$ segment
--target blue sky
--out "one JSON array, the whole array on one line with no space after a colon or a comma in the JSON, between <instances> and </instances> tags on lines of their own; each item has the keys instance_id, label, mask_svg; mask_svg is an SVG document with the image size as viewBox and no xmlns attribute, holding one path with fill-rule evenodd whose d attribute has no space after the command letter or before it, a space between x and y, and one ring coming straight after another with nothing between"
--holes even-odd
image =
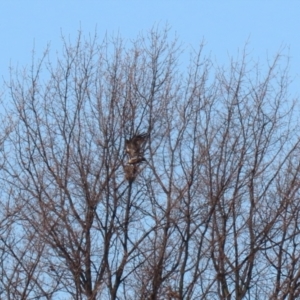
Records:
<instances>
[{"instance_id":1,"label":"blue sky","mask_svg":"<svg viewBox=\"0 0 300 300\"><path fill-rule=\"evenodd\" d=\"M283 51L291 56L291 65L290 72L295 81L293 85L293 91L299 94L300 78L300 1L252 0L227 1L199 0L148 0L140 1L126 0L110 1L100 0L96 1L88 0L84 1L70 0L43 0L38 1L26 0L11 0L0 2L0 39L1 43L0 54L0 75L7 77L9 64L22 66L30 63L32 50L34 45L38 58L49 41L53 52L61 48L61 32L66 36L75 37L81 27L83 34L94 33L96 27L100 38L106 34L115 34L119 32L124 39L133 39L141 32L145 32L155 25L168 23L184 45L197 47L203 38L206 43L206 50L221 64L228 62L230 56L236 56L239 49L243 48L247 39L249 43L249 50L254 59L259 59L263 63L267 57L272 57L282 46L287 48Z\"/></svg>"}]
</instances>

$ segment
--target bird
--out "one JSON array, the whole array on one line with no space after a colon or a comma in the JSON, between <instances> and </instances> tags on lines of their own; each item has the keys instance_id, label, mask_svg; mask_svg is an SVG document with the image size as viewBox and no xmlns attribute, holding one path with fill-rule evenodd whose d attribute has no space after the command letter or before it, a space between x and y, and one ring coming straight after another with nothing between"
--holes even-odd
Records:
<instances>
[{"instance_id":1,"label":"bird","mask_svg":"<svg viewBox=\"0 0 300 300\"><path fill-rule=\"evenodd\" d=\"M144 133L140 133L142 134L137 134L132 137L128 140L126 138L125 143L125 150L129 157L128 165L129 164L137 164L147 160L143 157L144 153L144 146L146 141L148 137L148 134Z\"/></svg>"}]
</instances>

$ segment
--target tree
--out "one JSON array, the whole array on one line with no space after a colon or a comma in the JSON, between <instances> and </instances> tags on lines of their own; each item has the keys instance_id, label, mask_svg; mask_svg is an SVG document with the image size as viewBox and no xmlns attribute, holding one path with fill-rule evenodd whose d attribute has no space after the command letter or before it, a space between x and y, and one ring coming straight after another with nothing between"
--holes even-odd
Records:
<instances>
[{"instance_id":1,"label":"tree","mask_svg":"<svg viewBox=\"0 0 300 300\"><path fill-rule=\"evenodd\" d=\"M1 249L2 295L8 299L151 299L295 299L299 293L299 232L298 227L299 195L299 139L293 112L294 103L289 99L287 67L282 68L283 55L278 54L263 73L260 66L250 62L246 51L226 69L216 67L203 53L203 45L191 58L187 71L180 65L181 50L176 40L170 41L167 31L152 30L147 37L140 37L128 47L119 39L105 40L99 44L97 37L86 39L80 34L75 44L64 41L63 53L55 63L49 57L48 48L41 60L34 58L30 70L12 71L8 83L10 104L6 111L6 118L2 123L8 130L3 142L1 179L3 194ZM138 132L148 133L145 154L146 161L128 166L124 142Z\"/></svg>"}]
</instances>

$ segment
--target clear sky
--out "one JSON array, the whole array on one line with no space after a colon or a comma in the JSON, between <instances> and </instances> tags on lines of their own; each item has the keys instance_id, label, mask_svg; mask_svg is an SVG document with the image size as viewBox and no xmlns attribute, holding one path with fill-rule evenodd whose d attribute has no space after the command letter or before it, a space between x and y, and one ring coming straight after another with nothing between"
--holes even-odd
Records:
<instances>
[{"instance_id":1,"label":"clear sky","mask_svg":"<svg viewBox=\"0 0 300 300\"><path fill-rule=\"evenodd\" d=\"M206 51L211 52L213 58L222 64L228 62L230 56L236 56L238 49L242 49L246 41L249 41L249 49L254 58L264 62L267 56L272 57L281 47L286 47L285 53L291 56L291 74L295 80L293 87L295 93L299 94L300 80L300 1L252 0L221 0L217 1L209 0L145 0L141 1L125 0L87 0L83 1L73 0L18 0L2 0L0 4L0 75L7 77L9 64L22 66L30 63L32 51L34 44L38 58L49 41L53 52L61 48L61 34L75 38L79 29L85 34L93 33L97 27L98 36L102 37L105 33L112 34L119 32L124 39L133 39L141 32L145 32L155 25L169 23L172 31L177 33L181 42L185 44L197 47L203 38L206 43Z\"/></svg>"}]
</instances>

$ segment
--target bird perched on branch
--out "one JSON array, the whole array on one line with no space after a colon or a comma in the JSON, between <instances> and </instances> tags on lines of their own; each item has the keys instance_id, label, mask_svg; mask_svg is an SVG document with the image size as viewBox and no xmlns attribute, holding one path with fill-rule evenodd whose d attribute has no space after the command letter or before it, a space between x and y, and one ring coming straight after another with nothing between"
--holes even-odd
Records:
<instances>
[{"instance_id":1,"label":"bird perched on branch","mask_svg":"<svg viewBox=\"0 0 300 300\"><path fill-rule=\"evenodd\" d=\"M144 157L144 147L148 137L148 134L144 133L140 134L138 134L134 135L131 139L127 140L126 138L125 143L125 150L129 157L128 165L129 164L137 164L147 160Z\"/></svg>"}]
</instances>

